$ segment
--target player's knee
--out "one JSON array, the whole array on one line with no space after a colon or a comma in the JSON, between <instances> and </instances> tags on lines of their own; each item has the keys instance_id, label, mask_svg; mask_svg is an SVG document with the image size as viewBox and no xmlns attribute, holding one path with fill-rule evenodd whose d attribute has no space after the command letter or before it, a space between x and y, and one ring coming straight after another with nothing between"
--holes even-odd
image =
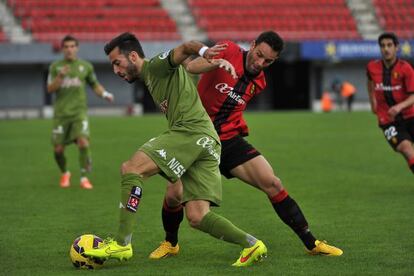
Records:
<instances>
[{"instance_id":1,"label":"player's knee","mask_svg":"<svg viewBox=\"0 0 414 276\"><path fill-rule=\"evenodd\" d=\"M63 154L64 150L64 147L61 145L56 145L54 148L55 155L56 154Z\"/></svg>"},{"instance_id":2,"label":"player's knee","mask_svg":"<svg viewBox=\"0 0 414 276\"><path fill-rule=\"evenodd\" d=\"M190 211L189 213L186 209L186 216L190 226L194 228L198 228L199 227L204 216L201 212Z\"/></svg>"},{"instance_id":3,"label":"player's knee","mask_svg":"<svg viewBox=\"0 0 414 276\"><path fill-rule=\"evenodd\" d=\"M165 198L167 205L171 207L172 206L177 206L181 204L182 200L182 192L178 189L174 187L172 188L168 187L167 192Z\"/></svg>"},{"instance_id":4,"label":"player's knee","mask_svg":"<svg viewBox=\"0 0 414 276\"><path fill-rule=\"evenodd\" d=\"M284 188L280 179L274 175L272 175L263 182L267 184L261 186L262 191L266 193L269 196L273 196L277 194L284 189Z\"/></svg>"},{"instance_id":5,"label":"player's knee","mask_svg":"<svg viewBox=\"0 0 414 276\"><path fill-rule=\"evenodd\" d=\"M124 174L132 172L132 166L130 161L129 160L124 162L123 162L121 166L121 174L124 175Z\"/></svg>"},{"instance_id":6,"label":"player's knee","mask_svg":"<svg viewBox=\"0 0 414 276\"><path fill-rule=\"evenodd\" d=\"M89 146L89 142L88 139L84 138L78 138L77 140L77 144L79 148L85 148Z\"/></svg>"}]
</instances>

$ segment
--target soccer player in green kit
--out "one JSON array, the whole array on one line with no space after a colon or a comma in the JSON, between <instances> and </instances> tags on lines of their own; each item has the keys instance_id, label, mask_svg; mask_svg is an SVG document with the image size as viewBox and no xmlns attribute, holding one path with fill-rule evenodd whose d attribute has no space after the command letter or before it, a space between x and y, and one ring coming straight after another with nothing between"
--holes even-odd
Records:
<instances>
[{"instance_id":1,"label":"soccer player in green kit","mask_svg":"<svg viewBox=\"0 0 414 276\"><path fill-rule=\"evenodd\" d=\"M87 84L92 87L93 91L99 96L110 102L113 101L114 96L103 88L96 78L92 64L77 57L79 47L77 39L68 35L63 38L61 45L63 51L64 59L55 62L50 65L47 86L47 92L56 94L56 99L54 105L54 118L52 136L52 142L54 146L54 153L55 159L61 172L60 187L65 188L69 187L71 174L67 169L66 160L64 153L65 146L75 142L79 149L79 159L81 170L80 188L92 190L93 186L87 177L87 173L91 171L91 159L89 145L89 126L87 116L87 102L85 86Z\"/></svg>"},{"instance_id":2,"label":"soccer player in green kit","mask_svg":"<svg viewBox=\"0 0 414 276\"><path fill-rule=\"evenodd\" d=\"M263 242L238 228L228 220L210 210L210 205L219 205L221 201L221 179L219 168L221 144L213 125L201 103L197 90L181 63L191 55L197 54L213 62L222 62L210 59L226 48L226 45L219 45L209 48L196 41L187 42L167 52L146 61L140 42L133 34L124 33L110 41L104 48L113 67L114 73L131 83L139 78L145 82L154 101L165 115L168 121L168 130L145 143L129 160L122 164L121 171L122 175L119 230L115 238L108 238L102 246L97 249L86 250L84 254L89 257L102 259L113 258L120 260L128 260L133 254L131 243L132 235L136 219L136 214L142 195L143 180L158 173L173 183L181 179L183 186L183 201L185 205L186 216L191 226L216 238L240 245L243 249L240 256L233 265L238 266L248 266L262 259L268 252Z\"/></svg>"}]
</instances>

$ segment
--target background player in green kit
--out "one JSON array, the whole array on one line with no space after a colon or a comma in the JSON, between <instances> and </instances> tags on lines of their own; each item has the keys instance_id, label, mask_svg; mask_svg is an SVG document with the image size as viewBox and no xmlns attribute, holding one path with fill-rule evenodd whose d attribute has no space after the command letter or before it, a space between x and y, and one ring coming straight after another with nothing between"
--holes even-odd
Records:
<instances>
[{"instance_id":1,"label":"background player in green kit","mask_svg":"<svg viewBox=\"0 0 414 276\"><path fill-rule=\"evenodd\" d=\"M136 214L142 195L143 180L158 173L173 183L180 179L183 184L183 201L185 205L186 215L191 226L209 234L216 238L240 245L243 249L241 255L233 266L247 266L262 258L267 252L266 246L259 240L238 228L226 219L210 211L210 205L219 205L221 200L221 177L218 167L220 160L221 145L213 125L202 105L195 86L181 64L189 55L198 54L206 59L210 59L226 48L226 44L208 48L198 42L193 41L185 43L170 51L161 54L149 60L144 59L144 54L141 45L135 36L129 33L125 33L113 39L105 47L105 51L111 61L114 73L131 83L139 78L145 82L154 101L165 115L168 121L168 130L157 137L150 140L141 147L129 160L122 164L121 171L122 175L119 230L115 239L107 239L103 245L97 249L86 250L84 254L89 257L105 259L112 258L123 260L131 258L133 254L131 243L132 234L136 218Z\"/></svg>"},{"instance_id":2,"label":"background player in green kit","mask_svg":"<svg viewBox=\"0 0 414 276\"><path fill-rule=\"evenodd\" d=\"M70 187L70 177L71 175L66 166L66 159L64 153L65 146L73 142L77 144L79 148L79 159L81 170L81 176L80 187L86 189L92 189L93 187L86 175L91 169L91 159L89 147L89 127L87 117L87 100L85 87L86 83L90 86L97 95L111 102L113 101L113 95L104 89L104 87L97 81L92 64L76 57L79 49L77 39L71 36L67 36L62 39L61 45L63 50L64 59L55 62L50 65L48 79L47 92L56 94L56 99L54 105L54 119L52 135L52 142L54 146L54 151L55 159L62 173L60 181L60 187L65 188Z\"/></svg>"}]
</instances>

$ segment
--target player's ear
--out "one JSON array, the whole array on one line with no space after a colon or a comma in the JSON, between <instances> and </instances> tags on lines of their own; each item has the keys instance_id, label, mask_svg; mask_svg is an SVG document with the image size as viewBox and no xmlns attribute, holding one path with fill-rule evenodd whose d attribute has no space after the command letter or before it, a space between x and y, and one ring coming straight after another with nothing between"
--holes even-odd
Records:
<instances>
[{"instance_id":1,"label":"player's ear","mask_svg":"<svg viewBox=\"0 0 414 276\"><path fill-rule=\"evenodd\" d=\"M138 60L139 57L137 52L133 51L131 51L128 55L129 60L134 63Z\"/></svg>"},{"instance_id":2,"label":"player's ear","mask_svg":"<svg viewBox=\"0 0 414 276\"><path fill-rule=\"evenodd\" d=\"M253 50L255 48L256 44L256 40L252 40L250 44L250 50Z\"/></svg>"}]
</instances>

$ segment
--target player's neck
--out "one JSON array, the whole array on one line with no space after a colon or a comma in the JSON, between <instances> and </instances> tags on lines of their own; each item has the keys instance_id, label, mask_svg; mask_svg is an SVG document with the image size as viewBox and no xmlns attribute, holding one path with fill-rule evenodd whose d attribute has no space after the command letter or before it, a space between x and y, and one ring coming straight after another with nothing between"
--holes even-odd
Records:
<instances>
[{"instance_id":1,"label":"player's neck","mask_svg":"<svg viewBox=\"0 0 414 276\"><path fill-rule=\"evenodd\" d=\"M383 62L386 68L391 68L395 63L397 59L397 57L394 58L389 60L387 60L383 59Z\"/></svg>"}]
</instances>

